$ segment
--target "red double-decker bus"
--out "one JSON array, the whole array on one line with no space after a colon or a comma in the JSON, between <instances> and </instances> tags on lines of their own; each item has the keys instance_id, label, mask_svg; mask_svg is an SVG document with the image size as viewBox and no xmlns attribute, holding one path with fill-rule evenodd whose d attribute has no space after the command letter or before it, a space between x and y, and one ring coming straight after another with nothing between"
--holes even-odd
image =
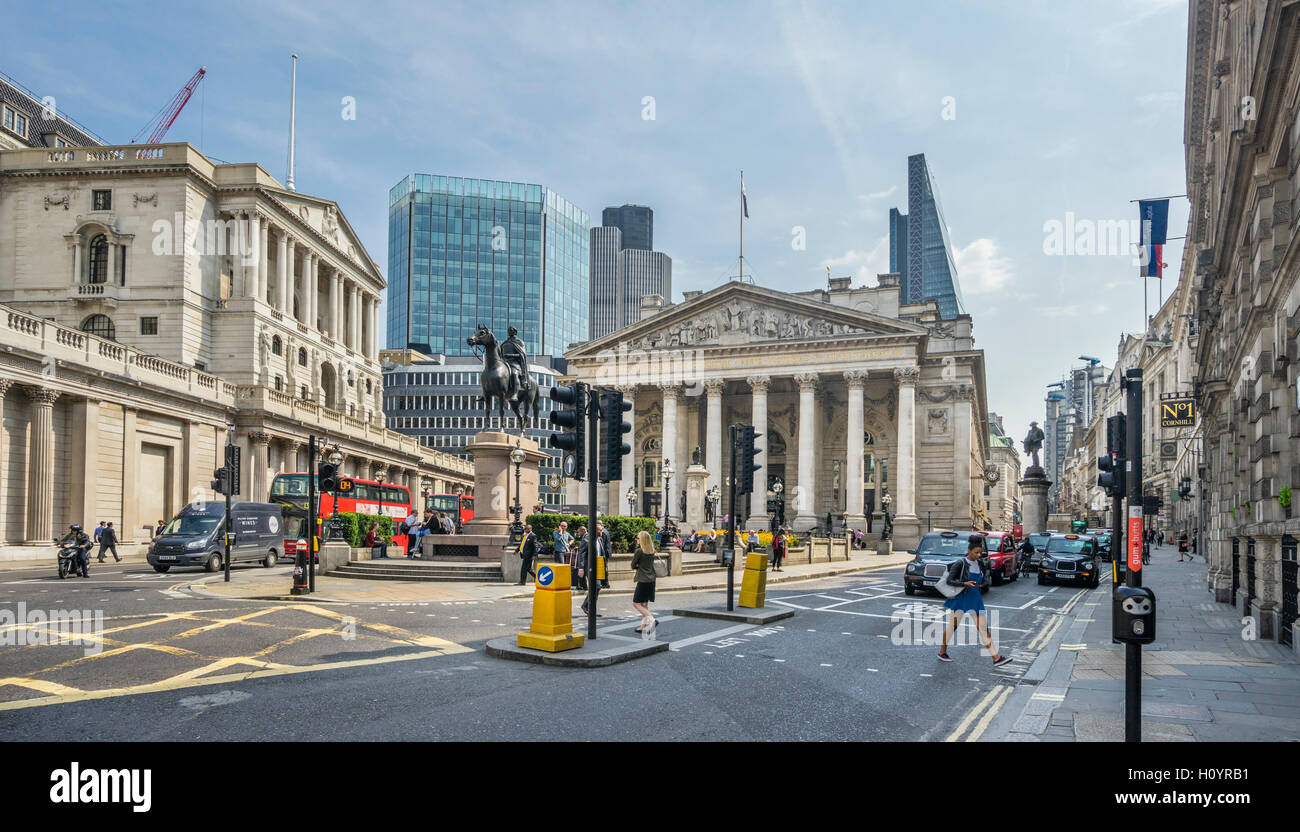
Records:
<instances>
[{"instance_id":1,"label":"red double-decker bus","mask_svg":"<svg viewBox=\"0 0 1300 832\"><path fill-rule=\"evenodd\" d=\"M472 520L474 516L474 498L471 496L451 494L432 494L426 496L426 510L450 514L456 522L458 527Z\"/></svg>"},{"instance_id":2,"label":"red double-decker bus","mask_svg":"<svg viewBox=\"0 0 1300 832\"><path fill-rule=\"evenodd\" d=\"M408 486L352 478L353 488L349 493L338 495L338 513L354 512L392 517L394 528L410 514L412 506ZM283 473L275 475L270 488L270 502L282 505L285 534L284 552L286 556L297 556L298 540L307 540L307 509L308 485L306 473ZM319 500L318 515L323 521L333 514L335 500L329 495L319 492L319 477L313 477ZM404 535L394 534L394 544L405 553L406 539Z\"/></svg>"}]
</instances>

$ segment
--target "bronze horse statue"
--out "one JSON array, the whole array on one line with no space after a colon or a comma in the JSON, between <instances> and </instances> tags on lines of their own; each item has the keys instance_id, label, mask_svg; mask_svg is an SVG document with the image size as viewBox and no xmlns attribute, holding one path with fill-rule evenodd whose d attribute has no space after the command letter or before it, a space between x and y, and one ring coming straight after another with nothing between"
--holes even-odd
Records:
<instances>
[{"instance_id":1,"label":"bronze horse statue","mask_svg":"<svg viewBox=\"0 0 1300 832\"><path fill-rule=\"evenodd\" d=\"M481 376L481 384L485 410L485 421L489 422L494 401L504 429L504 414L507 403L515 415L521 436L524 429L524 415L530 411L534 419L538 417L540 392L537 384L527 372L526 358L522 367L516 366L502 356L501 346L490 329L480 323L475 333L467 339L467 345L484 348L484 365Z\"/></svg>"}]
</instances>

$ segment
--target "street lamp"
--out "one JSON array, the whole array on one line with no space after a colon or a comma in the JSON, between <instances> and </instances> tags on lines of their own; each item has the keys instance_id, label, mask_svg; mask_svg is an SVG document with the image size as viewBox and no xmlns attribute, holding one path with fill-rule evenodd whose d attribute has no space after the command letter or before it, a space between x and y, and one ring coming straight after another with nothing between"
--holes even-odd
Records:
<instances>
[{"instance_id":1,"label":"street lamp","mask_svg":"<svg viewBox=\"0 0 1300 832\"><path fill-rule=\"evenodd\" d=\"M889 512L889 508L892 502L892 498L890 494L886 492L881 499L884 517L882 528L881 540L889 540L891 532L891 524Z\"/></svg>"},{"instance_id":2,"label":"street lamp","mask_svg":"<svg viewBox=\"0 0 1300 832\"><path fill-rule=\"evenodd\" d=\"M636 516L635 508L638 495L638 493L634 485L628 488L626 493L626 497L629 507L629 516Z\"/></svg>"},{"instance_id":3,"label":"street lamp","mask_svg":"<svg viewBox=\"0 0 1300 832\"><path fill-rule=\"evenodd\" d=\"M341 522L338 517L338 503L337 492L331 492L333 507L332 515L330 519L327 540L332 541L344 540ZM339 475L341 476L341 469L339 469L344 458L337 443L328 451L327 460L340 471Z\"/></svg>"},{"instance_id":4,"label":"street lamp","mask_svg":"<svg viewBox=\"0 0 1300 832\"><path fill-rule=\"evenodd\" d=\"M777 502L777 510L775 513L775 517L778 529L784 525L784 502L783 493L784 487L782 481L778 480L774 484L772 489L776 496Z\"/></svg>"},{"instance_id":5,"label":"street lamp","mask_svg":"<svg viewBox=\"0 0 1300 832\"><path fill-rule=\"evenodd\" d=\"M521 518L522 506L520 500L520 487L521 465L526 459L526 454L521 447L517 446L511 451L509 459L515 464L515 488L513 512L514 518L511 528L512 541L517 541L522 537L523 527Z\"/></svg>"},{"instance_id":6,"label":"street lamp","mask_svg":"<svg viewBox=\"0 0 1300 832\"><path fill-rule=\"evenodd\" d=\"M710 507L710 523L717 525L717 512L721 497L720 487L716 484L706 492L706 499L709 503Z\"/></svg>"},{"instance_id":7,"label":"street lamp","mask_svg":"<svg viewBox=\"0 0 1300 832\"><path fill-rule=\"evenodd\" d=\"M662 467L662 472L664 479L664 528L668 529L671 513L671 478L675 471L670 460L665 458Z\"/></svg>"}]
</instances>

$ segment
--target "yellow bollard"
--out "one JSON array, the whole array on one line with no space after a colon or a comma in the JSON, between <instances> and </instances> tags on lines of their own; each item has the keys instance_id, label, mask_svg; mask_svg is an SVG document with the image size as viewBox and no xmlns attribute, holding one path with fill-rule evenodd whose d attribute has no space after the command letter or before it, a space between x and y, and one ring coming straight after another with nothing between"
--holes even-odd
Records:
<instances>
[{"instance_id":1,"label":"yellow bollard","mask_svg":"<svg viewBox=\"0 0 1300 832\"><path fill-rule=\"evenodd\" d=\"M566 563L538 565L530 630L517 635L517 646L553 652L558 652L583 646L585 642L585 634L573 632L571 613L571 579L570 568Z\"/></svg>"},{"instance_id":2,"label":"yellow bollard","mask_svg":"<svg viewBox=\"0 0 1300 832\"><path fill-rule=\"evenodd\" d=\"M743 573L742 584L737 605L741 607L752 608L762 608L765 604L765 595L768 559L768 555L761 553L751 553L746 556L745 568Z\"/></svg>"}]
</instances>

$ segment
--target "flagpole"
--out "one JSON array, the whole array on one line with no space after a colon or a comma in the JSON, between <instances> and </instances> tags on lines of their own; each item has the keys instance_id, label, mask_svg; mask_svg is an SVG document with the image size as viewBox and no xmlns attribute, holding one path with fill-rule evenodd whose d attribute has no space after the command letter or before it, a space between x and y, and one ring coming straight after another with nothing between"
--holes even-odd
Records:
<instances>
[{"instance_id":1,"label":"flagpole","mask_svg":"<svg viewBox=\"0 0 1300 832\"><path fill-rule=\"evenodd\" d=\"M744 210L744 200L743 169L740 173L741 178L742 200L742 209L740 213L740 233L739 237L740 241L739 258L739 276L738 280L743 284L743 232Z\"/></svg>"}]
</instances>

